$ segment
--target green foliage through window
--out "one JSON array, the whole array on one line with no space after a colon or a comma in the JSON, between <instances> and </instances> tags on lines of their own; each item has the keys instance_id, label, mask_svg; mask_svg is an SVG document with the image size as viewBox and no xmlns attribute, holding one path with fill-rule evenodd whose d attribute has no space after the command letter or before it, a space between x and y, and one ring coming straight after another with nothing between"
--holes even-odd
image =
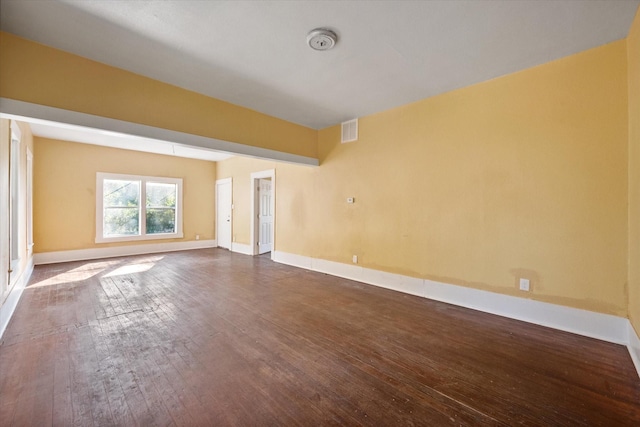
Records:
<instances>
[{"instance_id":1,"label":"green foliage through window","mask_svg":"<svg viewBox=\"0 0 640 427\"><path fill-rule=\"evenodd\" d=\"M176 233L178 185L174 183L168 183L137 180L103 179L103 237L134 236L142 234L141 216L145 218L145 224L146 234L157 234ZM145 204L141 205L141 198L145 197Z\"/></svg>"},{"instance_id":2,"label":"green foliage through window","mask_svg":"<svg viewBox=\"0 0 640 427\"><path fill-rule=\"evenodd\" d=\"M146 228L147 234L168 233L175 233L176 208L176 199L177 193L175 184L157 183L148 182L146 186Z\"/></svg>"},{"instance_id":3,"label":"green foliage through window","mask_svg":"<svg viewBox=\"0 0 640 427\"><path fill-rule=\"evenodd\" d=\"M103 219L103 236L136 235L140 234L139 220L140 212L139 202L140 198L140 181L109 180L105 179L103 185L104 212Z\"/></svg>"}]
</instances>

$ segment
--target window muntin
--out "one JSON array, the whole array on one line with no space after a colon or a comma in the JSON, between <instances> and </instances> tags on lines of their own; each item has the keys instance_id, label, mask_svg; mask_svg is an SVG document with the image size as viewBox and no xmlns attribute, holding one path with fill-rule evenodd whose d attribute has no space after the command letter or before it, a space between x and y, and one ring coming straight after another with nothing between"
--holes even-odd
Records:
<instances>
[{"instance_id":1,"label":"window muntin","mask_svg":"<svg viewBox=\"0 0 640 427\"><path fill-rule=\"evenodd\" d=\"M136 240L147 240L163 238L182 238L182 180L177 178L151 177L102 173L98 173L96 185L96 242L106 242Z\"/></svg>"}]
</instances>

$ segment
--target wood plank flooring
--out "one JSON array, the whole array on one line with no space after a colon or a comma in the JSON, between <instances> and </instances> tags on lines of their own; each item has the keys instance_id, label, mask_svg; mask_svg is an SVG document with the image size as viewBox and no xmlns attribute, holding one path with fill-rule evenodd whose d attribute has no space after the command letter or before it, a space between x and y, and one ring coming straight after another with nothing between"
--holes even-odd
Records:
<instances>
[{"instance_id":1,"label":"wood plank flooring","mask_svg":"<svg viewBox=\"0 0 640 427\"><path fill-rule=\"evenodd\" d=\"M640 426L640 381L625 347L278 264L263 256L251 257L216 249L37 266L0 346L0 426L50 426L294 425L557 426Z\"/></svg>"}]
</instances>

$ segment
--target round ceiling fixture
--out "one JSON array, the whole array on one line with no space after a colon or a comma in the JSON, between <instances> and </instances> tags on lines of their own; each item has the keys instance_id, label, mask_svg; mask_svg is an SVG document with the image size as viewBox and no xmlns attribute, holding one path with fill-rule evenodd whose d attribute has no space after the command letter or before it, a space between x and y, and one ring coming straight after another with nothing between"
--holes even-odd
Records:
<instances>
[{"instance_id":1,"label":"round ceiling fixture","mask_svg":"<svg viewBox=\"0 0 640 427\"><path fill-rule=\"evenodd\" d=\"M312 49L322 51L328 50L334 47L337 41L337 37L336 33L328 29L324 28L316 28L308 33L307 38L307 42Z\"/></svg>"}]
</instances>

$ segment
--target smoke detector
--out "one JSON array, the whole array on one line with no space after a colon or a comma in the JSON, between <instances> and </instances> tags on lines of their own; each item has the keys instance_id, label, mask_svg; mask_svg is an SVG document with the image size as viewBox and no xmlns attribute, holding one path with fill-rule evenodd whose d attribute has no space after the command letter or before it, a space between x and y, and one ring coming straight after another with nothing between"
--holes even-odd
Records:
<instances>
[{"instance_id":1,"label":"smoke detector","mask_svg":"<svg viewBox=\"0 0 640 427\"><path fill-rule=\"evenodd\" d=\"M337 37L336 33L328 29L324 28L316 28L308 33L307 38L307 42L312 49L322 51L328 50L334 47L337 41Z\"/></svg>"}]
</instances>

